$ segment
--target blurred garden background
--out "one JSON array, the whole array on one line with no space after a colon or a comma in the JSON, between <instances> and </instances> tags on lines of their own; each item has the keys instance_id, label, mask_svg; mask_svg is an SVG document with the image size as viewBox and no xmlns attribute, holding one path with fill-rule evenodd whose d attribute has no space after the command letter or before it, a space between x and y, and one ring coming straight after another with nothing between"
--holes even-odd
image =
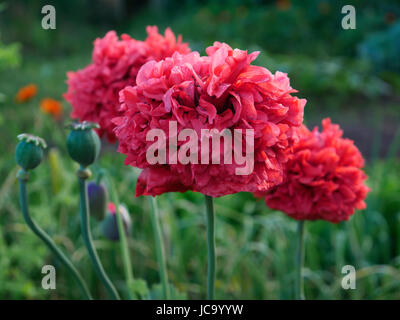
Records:
<instances>
[{"instance_id":1,"label":"blurred garden background","mask_svg":"<svg viewBox=\"0 0 400 320\"><path fill-rule=\"evenodd\" d=\"M261 54L254 64L261 65L274 72L278 70L288 73L293 87L299 90L298 96L308 100L305 111L305 123L312 128L328 116L341 125L345 136L353 139L367 160L368 185L373 189L367 199L368 209L355 214L349 222L334 225L323 221L306 223L305 293L308 299L400 299L400 20L400 2L395 0L356 0L350 1L318 0L224 0L220 1L206 0L136 0L0 1L0 299L78 299L82 296L74 282L45 246L33 234L24 223L19 209L14 154L18 133L26 132L41 136L48 142L45 160L33 173L28 186L32 216L70 256L89 284L94 296L104 298L106 294L93 271L80 235L76 168L66 152L64 125L69 122L70 107L61 97L66 91L66 72L84 67L90 62L93 41L110 30L129 34L136 39L144 39L146 25L157 25L162 32L168 26L195 50L202 52L215 41L223 41L234 47L260 50ZM216 297L222 299L293 299L293 294L296 222L282 213L269 210L262 200L255 200L252 195L243 193L216 199L217 270ZM207 262L203 195L188 192L184 194L168 194L158 197L167 254L169 277L175 289L175 298L201 299L205 297ZM132 227L129 243L135 279L146 279L150 297L158 297L160 289L149 207L146 199L134 197L138 171L124 165L124 156L117 153L115 147L104 142L99 165L108 169L117 187L120 199L130 211ZM120 292L127 297L119 244L103 238L99 222L92 220L96 245L104 265ZM41 288L41 269L44 264L55 264L57 272L57 289L47 291ZM357 271L357 290L342 290L342 266L354 265ZM352 4L356 10L356 30L345 30L341 28L342 6ZM41 9L46 3L56 7L56 30L43 30ZM62 102L62 115L54 118L39 104L46 97ZM19 104L15 98L18 90L29 84L37 85L37 94L29 101Z\"/></svg>"}]
</instances>

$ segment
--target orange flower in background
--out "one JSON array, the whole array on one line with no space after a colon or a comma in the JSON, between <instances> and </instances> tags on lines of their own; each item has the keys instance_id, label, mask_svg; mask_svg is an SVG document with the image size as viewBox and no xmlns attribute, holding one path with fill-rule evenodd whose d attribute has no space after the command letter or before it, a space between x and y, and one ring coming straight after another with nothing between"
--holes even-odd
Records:
<instances>
[{"instance_id":1,"label":"orange flower in background","mask_svg":"<svg viewBox=\"0 0 400 320\"><path fill-rule=\"evenodd\" d=\"M16 95L16 100L18 103L22 103L31 100L37 93L37 86L33 84L30 84L26 86L21 88Z\"/></svg>"},{"instance_id":2,"label":"orange flower in background","mask_svg":"<svg viewBox=\"0 0 400 320\"><path fill-rule=\"evenodd\" d=\"M40 108L43 113L51 115L54 119L58 120L61 118L62 112L62 106L61 102L51 98L46 98L40 101Z\"/></svg>"},{"instance_id":3,"label":"orange flower in background","mask_svg":"<svg viewBox=\"0 0 400 320\"><path fill-rule=\"evenodd\" d=\"M289 9L291 6L291 1L289 0L277 0L275 3L276 8L279 10L285 11Z\"/></svg>"}]
</instances>

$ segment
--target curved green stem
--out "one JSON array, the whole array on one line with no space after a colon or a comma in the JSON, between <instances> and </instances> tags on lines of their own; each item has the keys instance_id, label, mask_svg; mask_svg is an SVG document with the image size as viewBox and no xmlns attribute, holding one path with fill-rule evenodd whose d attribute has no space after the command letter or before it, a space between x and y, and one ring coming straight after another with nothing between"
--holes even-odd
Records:
<instances>
[{"instance_id":1,"label":"curved green stem","mask_svg":"<svg viewBox=\"0 0 400 320\"><path fill-rule=\"evenodd\" d=\"M155 197L149 197L150 202L151 206L151 212L153 231L155 239L156 248L158 264L163 293L163 299L170 299L169 287L168 280L168 276L165 258L165 252L162 237L161 229L157 204Z\"/></svg>"},{"instance_id":2,"label":"curved green stem","mask_svg":"<svg viewBox=\"0 0 400 320\"><path fill-rule=\"evenodd\" d=\"M69 259L67 257L56 245L53 240L49 237L47 233L38 226L31 218L28 207L27 201L26 186L26 181L28 180L28 176L27 171L21 170L18 177L19 185L19 192L20 204L23 215L25 221L29 227L47 246L51 250L67 269L72 275L79 286L85 298L91 301L92 297L89 291L85 282L80 274Z\"/></svg>"},{"instance_id":3,"label":"curved green stem","mask_svg":"<svg viewBox=\"0 0 400 320\"><path fill-rule=\"evenodd\" d=\"M134 299L136 295L134 289L134 278L133 273L132 266L129 254L129 249L122 218L119 209L120 204L119 202L119 198L111 179L109 175L105 172L102 169L99 174L101 180L101 175L105 175L108 185L110 192L112 202L115 204L117 221L122 257L123 264L125 276L127 284L129 296L130 299Z\"/></svg>"},{"instance_id":4,"label":"curved green stem","mask_svg":"<svg viewBox=\"0 0 400 320\"><path fill-rule=\"evenodd\" d=\"M208 258L208 266L207 289L207 300L214 300L215 290L215 272L216 268L215 245L215 216L214 211L213 198L206 195L205 198L206 205L207 223L207 236Z\"/></svg>"},{"instance_id":5,"label":"curved green stem","mask_svg":"<svg viewBox=\"0 0 400 320\"><path fill-rule=\"evenodd\" d=\"M82 168L78 172L79 182L80 204L81 227L82 235L85 244L88 252L93 266L98 276L105 287L111 299L116 300L121 300L118 293L111 281L107 275L97 254L93 241L90 228L90 221L88 207L87 180L86 180L89 175L84 172L88 169Z\"/></svg>"},{"instance_id":6,"label":"curved green stem","mask_svg":"<svg viewBox=\"0 0 400 320\"><path fill-rule=\"evenodd\" d=\"M296 285L295 289L296 297L297 300L305 300L304 289L303 276L302 271L304 263L304 221L300 220L298 223L297 237L298 237L297 241L296 266Z\"/></svg>"}]
</instances>

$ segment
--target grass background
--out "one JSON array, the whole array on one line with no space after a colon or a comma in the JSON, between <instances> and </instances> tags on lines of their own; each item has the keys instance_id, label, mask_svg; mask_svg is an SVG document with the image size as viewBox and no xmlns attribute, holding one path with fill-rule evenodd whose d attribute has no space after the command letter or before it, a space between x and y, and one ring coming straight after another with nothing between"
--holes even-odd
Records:
<instances>
[{"instance_id":1,"label":"grass background","mask_svg":"<svg viewBox=\"0 0 400 320\"><path fill-rule=\"evenodd\" d=\"M80 236L76 168L67 155L65 144L66 131L63 127L68 120L70 106L64 101L64 117L59 123L39 111L40 98L49 97L61 100L65 90L66 71L81 68L90 62L93 40L112 28L144 40L146 25L158 25L161 30L169 26L196 50L202 51L215 40L224 41L235 47L263 52L254 64L262 65L273 71L280 70L289 73L293 87L299 90L298 96L308 98L304 120L312 127L328 116L344 128L345 136L354 139L367 159L368 184L372 190L367 200L368 208L355 214L349 222L334 225L323 221L306 223L305 291L307 299L400 299L400 164L399 159L400 81L399 68L392 56L400 51L399 37L391 41L399 26L400 6L396 1L349 1L357 9L357 30L344 30L340 28L342 1L130 1L0 1L0 299L79 299L81 295L75 283L24 223L19 209L16 179L17 168L13 156L19 132L30 132L45 138L49 145L44 161L32 174L28 187L32 216L70 256L89 284L94 296L106 299L106 293L94 274ZM217 270L216 297L223 299L293 299L296 222L279 212L272 211L248 194L243 193L216 199ZM199 299L205 297L207 261L203 196L189 192L184 194L166 194L158 197L167 256L169 277L176 290L176 297ZM112 175L121 200L128 208L133 222L129 244L135 279L146 279L152 298L159 295L158 272L148 203L144 197L134 198L138 170L123 165L124 156L117 153L115 147L104 143L99 165L108 169ZM107 271L121 293L126 297L126 293L119 244L108 241L102 235L98 222L93 219L92 226L97 248ZM54 264L57 270L57 289L49 292L41 288L41 267L46 264ZM52 3L57 9L57 30L41 29L41 6ZM341 268L349 263L357 269L357 290L341 289ZM25 104L15 104L14 97L19 88L29 83L35 83L39 88L38 96Z\"/></svg>"}]
</instances>

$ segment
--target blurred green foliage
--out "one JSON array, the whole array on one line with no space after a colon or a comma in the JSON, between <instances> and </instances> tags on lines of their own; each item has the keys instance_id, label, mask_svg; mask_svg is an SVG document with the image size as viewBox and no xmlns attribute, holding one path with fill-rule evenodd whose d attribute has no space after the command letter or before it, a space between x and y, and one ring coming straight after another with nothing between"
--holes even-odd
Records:
<instances>
[{"instance_id":1,"label":"blurred green foliage","mask_svg":"<svg viewBox=\"0 0 400 320\"><path fill-rule=\"evenodd\" d=\"M357 9L357 30L343 31L340 26L341 1L291 1L283 2L255 0L237 1L172 1L126 2L127 9L110 17L98 3L103 1L53 1L57 11L57 29L44 31L40 27L40 7L49 1L7 1L7 7L0 14L0 30L6 47L0 45L0 62L2 49L16 50L8 56L18 62L17 42L22 50L23 61L10 72L13 62L0 71L0 244L0 299L78 299L82 296L71 278L45 247L24 224L19 208L15 175L17 170L13 157L17 134L29 131L46 139L50 152L41 166L34 171L28 186L32 216L70 256L87 280L95 296L105 298L106 294L93 271L80 236L76 168L66 153L64 123L68 121L69 106L64 102L64 118L58 122L39 111L39 100L44 97L60 99L66 90L66 71L84 67L90 61L92 42L110 29L128 33L140 39L145 38L145 25L154 24L162 29L169 26L195 49L202 51L215 40L228 42L230 46L262 51L255 64L289 73L293 87L299 90L298 96L307 98L306 119L308 124L320 123L320 119L328 115L345 128L345 136L355 130L355 139L370 156L367 164L368 184L372 189L366 210L355 214L349 222L335 225L324 222L306 223L306 296L310 299L400 299L400 165L398 155L400 141L399 74L394 70L377 69L373 55L360 60L359 45L372 43L372 54L383 49L375 36L376 31L381 36L393 27L392 20L400 15L398 1L350 1ZM296 222L281 213L269 210L261 200L256 201L250 194L243 193L216 199L217 227L217 298L234 299L292 299L293 291ZM168 261L169 277L178 298L204 298L207 264L203 196L189 192L184 194L168 194L158 197ZM148 204L145 198L134 198L136 179L139 172L123 165L124 157L116 152L115 146L104 144L99 165L109 170L117 186L120 199L127 207L132 217L132 230L129 244L135 278L147 280L152 298L160 295L157 265ZM99 222L93 220L92 225L96 244L105 268L125 298L126 293L119 245L102 238ZM41 290L41 267L46 264L54 264L57 269L57 291ZM348 263L357 268L357 290L343 290L340 285L342 277L341 268ZM28 83L35 83L39 89L38 97L21 105L14 102L16 91Z\"/></svg>"},{"instance_id":2,"label":"blurred green foliage","mask_svg":"<svg viewBox=\"0 0 400 320\"><path fill-rule=\"evenodd\" d=\"M9 68L14 68L20 65L20 59L21 61L20 52L20 46L18 43L14 43L7 45L3 44L1 38L1 31L0 33L0 71L2 71ZM7 8L6 4L2 2L0 2L0 14ZM0 103L1 101L2 100L0 96Z\"/></svg>"},{"instance_id":3,"label":"blurred green foliage","mask_svg":"<svg viewBox=\"0 0 400 320\"><path fill-rule=\"evenodd\" d=\"M400 47L400 21L391 27L387 30L374 33L368 36L364 42L360 46L360 53L362 57L372 62L376 70L380 71L384 70L395 71L400 72L400 61L399 57Z\"/></svg>"},{"instance_id":4,"label":"blurred green foliage","mask_svg":"<svg viewBox=\"0 0 400 320\"><path fill-rule=\"evenodd\" d=\"M14 68L20 65L20 52L19 54L20 45L16 43L14 43L10 45L5 45L0 41L0 71L3 70L10 68Z\"/></svg>"}]
</instances>

